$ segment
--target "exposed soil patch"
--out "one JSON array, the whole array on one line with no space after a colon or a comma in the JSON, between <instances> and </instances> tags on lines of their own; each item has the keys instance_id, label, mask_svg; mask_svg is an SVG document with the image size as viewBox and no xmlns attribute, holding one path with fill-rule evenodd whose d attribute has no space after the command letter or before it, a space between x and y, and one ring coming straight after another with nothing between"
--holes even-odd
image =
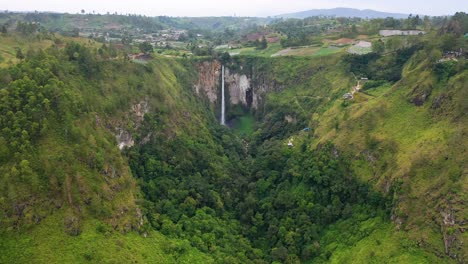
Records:
<instances>
[{"instance_id":1,"label":"exposed soil patch","mask_svg":"<svg viewBox=\"0 0 468 264\"><path fill-rule=\"evenodd\" d=\"M355 41L353 39L347 38L341 38L339 39L334 41L334 43L339 44L351 44Z\"/></svg>"}]
</instances>

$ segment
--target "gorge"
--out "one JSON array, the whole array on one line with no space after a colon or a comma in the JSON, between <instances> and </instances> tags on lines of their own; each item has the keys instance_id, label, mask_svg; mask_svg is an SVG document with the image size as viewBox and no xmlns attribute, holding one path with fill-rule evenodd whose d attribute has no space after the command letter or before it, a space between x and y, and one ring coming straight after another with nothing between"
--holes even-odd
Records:
<instances>
[{"instance_id":1,"label":"gorge","mask_svg":"<svg viewBox=\"0 0 468 264\"><path fill-rule=\"evenodd\" d=\"M0 69L1 132L0 141L0 207L1 217L0 262L77 263L83 262L150 263L342 263L351 260L355 262L447 263L463 262L466 257L465 213L467 92L466 86L468 74L464 60L439 62L428 56L439 49L433 42L421 42L387 54L353 55L337 53L319 57L216 56L191 58L158 55L146 61L130 60L124 57L106 58L97 50L75 42L30 52L24 60ZM231 123L247 114L255 120L251 133L241 133ZM355 74L369 78L350 100L342 98L355 84Z\"/></svg>"}]
</instances>

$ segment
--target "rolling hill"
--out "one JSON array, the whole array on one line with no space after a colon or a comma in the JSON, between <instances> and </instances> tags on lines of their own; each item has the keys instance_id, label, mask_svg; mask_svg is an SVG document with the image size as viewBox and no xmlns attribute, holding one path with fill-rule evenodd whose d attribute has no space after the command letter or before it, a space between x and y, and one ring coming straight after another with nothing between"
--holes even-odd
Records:
<instances>
[{"instance_id":1,"label":"rolling hill","mask_svg":"<svg viewBox=\"0 0 468 264\"><path fill-rule=\"evenodd\" d=\"M347 17L372 18L384 18L388 17L399 18L407 18L409 14L393 13L384 12L368 9L363 10L351 8L334 8L332 9L315 9L304 11L278 15L274 17L281 18L296 18L300 19L313 16L324 16Z\"/></svg>"}]
</instances>

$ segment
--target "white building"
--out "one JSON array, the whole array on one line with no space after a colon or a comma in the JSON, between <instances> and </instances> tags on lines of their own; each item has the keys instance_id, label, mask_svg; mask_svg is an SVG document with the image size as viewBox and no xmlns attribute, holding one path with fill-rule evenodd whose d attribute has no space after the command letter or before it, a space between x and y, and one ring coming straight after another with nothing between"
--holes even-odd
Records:
<instances>
[{"instance_id":1,"label":"white building","mask_svg":"<svg viewBox=\"0 0 468 264\"><path fill-rule=\"evenodd\" d=\"M417 30L380 30L379 33L379 35L386 37L391 36L401 36L418 35L422 35L427 33L425 31Z\"/></svg>"}]
</instances>

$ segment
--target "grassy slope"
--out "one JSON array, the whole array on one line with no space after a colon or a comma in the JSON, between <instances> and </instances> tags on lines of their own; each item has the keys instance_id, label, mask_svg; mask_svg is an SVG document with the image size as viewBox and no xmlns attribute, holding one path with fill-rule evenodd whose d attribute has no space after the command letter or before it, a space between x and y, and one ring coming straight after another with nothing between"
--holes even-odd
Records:
<instances>
[{"instance_id":1,"label":"grassy slope","mask_svg":"<svg viewBox=\"0 0 468 264\"><path fill-rule=\"evenodd\" d=\"M210 116L203 112L202 106L193 100L190 86L186 86L190 76L187 67L171 59L159 58L156 62L143 66L121 61L111 62L101 62L101 74L99 78L84 78L72 69L70 76L66 73L60 76L65 84L66 92L82 112L77 116L67 114L63 117L67 124L62 124L63 121L50 122L48 132L35 143L36 150L31 161L33 169L40 171L43 196L37 197L27 207L18 228L11 228L16 218L2 219L3 228L0 241L1 263L28 263L33 259L38 263L78 263L86 261L116 263L140 262L159 263L212 263L211 258L192 248L188 242L167 238L156 232L150 232L147 239L133 231L124 236L120 230L128 231L135 228L138 220L136 212L136 200L139 196L139 191L128 167L126 159L119 153L113 132L114 127L122 127L134 133L136 120L132 113L131 106L146 99L152 113L158 113L159 119L165 126L160 128L162 134L171 135L191 123L182 115L189 111L194 124L205 124ZM75 215L79 220L81 234L75 237L65 233L66 219ZM89 160L101 160L97 168L89 167ZM117 177L103 174L102 170L110 170L117 173ZM0 167L2 171L9 169L10 163L2 163ZM1 206L8 206L4 199L0 197ZM38 216L40 220L39 224L31 222ZM205 128L196 128L202 132L206 132ZM69 65L64 60L62 65Z\"/></svg>"},{"instance_id":2,"label":"grassy slope","mask_svg":"<svg viewBox=\"0 0 468 264\"><path fill-rule=\"evenodd\" d=\"M396 232L393 225L378 217L365 220L357 223L353 220L340 221L329 229L323 239L324 243L328 242L327 248L333 252L330 259L330 263L428 263L448 263L448 260L442 260L431 253L423 250L417 247L416 243L408 238L405 232ZM342 229L353 230L348 233L340 233L335 230L335 226ZM349 233L354 234L358 233L359 240L354 238Z\"/></svg>"},{"instance_id":3,"label":"grassy slope","mask_svg":"<svg viewBox=\"0 0 468 264\"><path fill-rule=\"evenodd\" d=\"M344 109L338 101L319 120L318 135L321 141L331 140L351 155L356 173L362 180L373 183L376 188L388 192L393 184L401 184L401 188L395 192L396 209L393 213L397 220L403 223L402 227L413 240L419 241L425 249L434 250L440 254L444 252L443 238L440 227L443 220L441 213L455 209L455 218L461 220L465 211L462 206L464 183L462 176L466 159L460 154L465 152L467 141L462 136L464 129L462 120L453 120L450 116L460 114L456 108L447 113L448 117L438 116L431 111L429 102L419 108L408 101L408 94L419 81L415 77L406 76L407 79L391 88L387 87L378 88L375 96L358 95L355 103ZM447 84L435 89L432 93L439 95L448 90L454 90L454 97L465 98L462 84L466 83L467 71L455 77ZM428 72L416 73L416 76L424 75ZM461 254L467 255L462 250Z\"/></svg>"},{"instance_id":4,"label":"grassy slope","mask_svg":"<svg viewBox=\"0 0 468 264\"><path fill-rule=\"evenodd\" d=\"M218 51L223 51L238 55L252 55L264 57L271 57L271 55L276 53L277 52L282 49L280 43L271 43L270 45L269 43L267 48L263 50L259 50L254 47L250 47L235 49L221 49Z\"/></svg>"},{"instance_id":5,"label":"grassy slope","mask_svg":"<svg viewBox=\"0 0 468 264\"><path fill-rule=\"evenodd\" d=\"M434 253L442 257L445 253L442 233L458 235L458 239L453 245L453 250L462 256L467 254L460 241L466 242L466 237L458 231L467 212L462 203L466 198L466 179L465 156L467 141L463 136L466 122L466 92L467 74L466 70L453 77L447 82L440 83L427 69L427 61L411 61L404 71L404 79L392 87L386 85L371 91L367 94L357 93L356 98L350 106L344 108L342 100L334 100L355 85L353 79L343 73L339 64L318 75L312 75L310 82L300 85L289 85L288 89L276 94L270 94L267 103L267 109L287 114L306 117L311 125L316 127L315 136L316 144L332 141L351 159L355 174L363 181L371 183L376 189L395 197L392 215L398 225L384 221L370 231L370 236L350 246L338 246L330 258L340 264L346 259L365 260L371 254L381 260L399 263L426 263L448 261L445 257L432 259ZM423 106L417 106L409 101L419 87L432 87L432 95ZM446 101L440 110L431 109L431 100L443 94L448 95L452 100ZM456 225L444 226L442 212L455 212ZM374 239L379 239L389 250L369 247ZM301 138L308 137L307 133L292 132L295 142L301 142ZM315 98L322 100L318 109L310 101ZM282 62L281 67L286 69L294 66ZM402 242L408 240L409 246L405 246ZM275 70L276 74L281 75L281 70ZM305 103L301 103L302 96ZM402 230L398 232L394 228Z\"/></svg>"},{"instance_id":6,"label":"grassy slope","mask_svg":"<svg viewBox=\"0 0 468 264\"><path fill-rule=\"evenodd\" d=\"M126 16L118 15L92 15L70 14L49 14L45 13L31 14L11 13L7 15L3 15L0 19L0 23L4 23L10 20L31 21L39 21L46 29L53 31L59 30L69 31L79 27L88 28L92 27L101 28L105 28L117 25L123 28L130 27L131 24Z\"/></svg>"},{"instance_id":7,"label":"grassy slope","mask_svg":"<svg viewBox=\"0 0 468 264\"><path fill-rule=\"evenodd\" d=\"M258 50L254 47L250 47L237 49L220 49L220 51L225 51L231 54L236 55L252 56L265 57L288 56L302 56L311 57L324 56L344 51L340 48L328 47L319 47L313 46L305 47L301 47L286 49L283 48L280 43L273 43L269 44L267 48L263 50Z\"/></svg>"},{"instance_id":8,"label":"grassy slope","mask_svg":"<svg viewBox=\"0 0 468 264\"><path fill-rule=\"evenodd\" d=\"M83 232L78 236L72 237L64 233L62 223L64 215L57 213L49 217L34 229L15 233L3 233L0 242L0 263L31 263L32 259L36 263L212 263L212 259L208 256L191 247L189 242L173 239L169 239L157 232L150 232L146 238L139 234L132 232L124 235L115 231L110 227L97 220L91 220L86 222L83 227Z\"/></svg>"},{"instance_id":9,"label":"grassy slope","mask_svg":"<svg viewBox=\"0 0 468 264\"><path fill-rule=\"evenodd\" d=\"M46 39L40 40L35 37L29 37L23 36L16 34L5 34L7 35L0 34L0 67L6 67L12 63L18 63L19 61L16 57L16 49L19 47L26 56L27 51L30 50L46 49L55 43L51 40ZM97 47L101 45L93 40L82 38L65 37L57 36L61 41L66 42L74 41L82 44L86 44L92 47Z\"/></svg>"},{"instance_id":10,"label":"grassy slope","mask_svg":"<svg viewBox=\"0 0 468 264\"><path fill-rule=\"evenodd\" d=\"M16 48L21 48L24 54L29 49L37 49L41 48L43 49L50 46L54 43L50 40L38 41L36 40L32 41L28 39L15 35L0 35L0 58L3 58L0 61L0 67L4 67L7 66L9 61L13 63L19 62L16 58Z\"/></svg>"}]
</instances>

